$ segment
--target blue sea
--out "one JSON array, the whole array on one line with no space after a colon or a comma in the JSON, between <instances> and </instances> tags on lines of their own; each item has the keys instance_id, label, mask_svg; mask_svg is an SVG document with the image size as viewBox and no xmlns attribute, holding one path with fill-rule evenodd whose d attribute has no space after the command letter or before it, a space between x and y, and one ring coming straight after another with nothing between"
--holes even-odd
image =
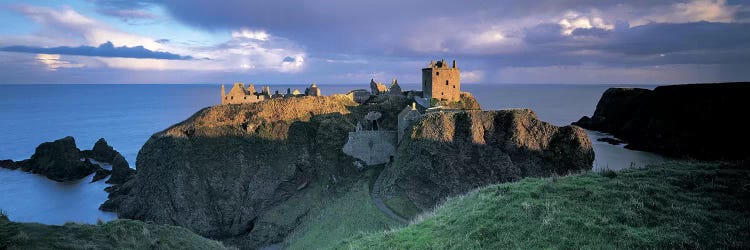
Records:
<instances>
[{"instance_id":1,"label":"blue sea","mask_svg":"<svg viewBox=\"0 0 750 250\"><path fill-rule=\"evenodd\" d=\"M72 135L80 149L90 149L96 140L103 137L117 150L122 153L134 169L137 152L151 135L187 118L202 108L219 104L220 85L105 85L0 85L0 159L22 160L30 157L38 144ZM102 190L109 185L102 181L90 183L92 176L76 182L60 183L35 175L0 168L0 207L13 221L52 224L62 224L66 222L94 223L98 220L107 221L117 218L115 214L99 211L98 206L106 200L107 193ZM530 108L536 112L540 119L559 126L567 125L585 115L592 115L602 93L612 85L467 85L462 86L462 91L472 92L484 109ZM665 160L656 154L625 149L622 145L616 146L595 140L608 135L588 130L596 156L594 169L619 169L639 166ZM369 88L367 84L355 85L320 85L324 94L345 93L352 89ZM302 85L280 85L270 87L283 93L288 88L305 89ZM405 84L403 89L417 89L418 85ZM656 86L637 86L650 89Z\"/></svg>"}]
</instances>

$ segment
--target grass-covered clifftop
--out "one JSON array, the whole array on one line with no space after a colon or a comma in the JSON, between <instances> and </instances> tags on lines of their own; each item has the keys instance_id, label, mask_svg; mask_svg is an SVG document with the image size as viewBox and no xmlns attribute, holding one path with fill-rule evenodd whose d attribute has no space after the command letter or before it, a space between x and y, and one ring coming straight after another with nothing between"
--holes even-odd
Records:
<instances>
[{"instance_id":1,"label":"grass-covered clifftop","mask_svg":"<svg viewBox=\"0 0 750 250\"><path fill-rule=\"evenodd\" d=\"M407 210L413 210L406 200L412 203L421 211L429 210L446 197L457 195L488 184L516 181L524 177L539 177L591 170L594 154L590 141L582 128L574 126L558 127L540 120L531 109L513 109L511 110L481 111L435 112L424 114L406 134L398 149L393 166L385 169L384 190L388 191L387 203L393 204L391 197L402 200L396 211L408 216Z\"/></svg>"},{"instance_id":2,"label":"grass-covered clifftop","mask_svg":"<svg viewBox=\"0 0 750 250\"><path fill-rule=\"evenodd\" d=\"M160 225L131 220L117 220L96 225L69 223L61 226L47 225L35 223L18 223L9 221L5 215L0 214L0 249L226 249L222 243L199 236L184 228L174 226Z\"/></svg>"},{"instance_id":3,"label":"grass-covered clifftop","mask_svg":"<svg viewBox=\"0 0 750 250\"><path fill-rule=\"evenodd\" d=\"M152 136L139 152L137 163L139 171L133 180L112 189L111 197L102 208L118 212L121 217L182 226L204 236L221 240L228 245L251 249L281 242L300 225L309 219L314 219L326 204L342 204L338 200L352 192L359 192L359 180L365 177L353 165L354 159L344 154L342 148L358 120L364 119L364 115L373 110L383 113L382 128L395 130L397 113L408 104L405 96L380 96L361 106L344 96L335 96L274 99L252 104L215 106L203 109L184 121Z\"/></svg>"},{"instance_id":4,"label":"grass-covered clifftop","mask_svg":"<svg viewBox=\"0 0 750 250\"><path fill-rule=\"evenodd\" d=\"M638 169L547 178L526 178L519 182L487 186L447 201L433 212L422 216L408 227L372 234L364 234L345 241L339 245L339 249L504 249L508 248L531 249L547 248L558 249L671 249L677 248L702 249L746 249L750 247L750 172L746 167L713 163L697 163L671 162Z\"/></svg>"},{"instance_id":5,"label":"grass-covered clifftop","mask_svg":"<svg viewBox=\"0 0 750 250\"><path fill-rule=\"evenodd\" d=\"M121 217L182 226L198 234L244 249L275 245L304 249L328 247L358 232L372 232L401 225L380 212L372 203L367 183L372 179L371 170L361 171L355 164L357 160L343 153L343 147L358 121L365 124L364 116L373 110L382 113L377 126L382 130L396 130L398 113L413 102L408 96L380 95L369 99L365 104L359 105L345 96L330 96L275 99L251 104L214 106L201 110L188 119L152 136L138 153L138 173L132 180L109 189L111 197L101 208L117 212ZM433 119L414 126L455 133L452 141L441 141L419 136L421 143L402 142L402 146L412 148L398 154L419 159L445 160L456 165L398 165L403 159L398 159L391 165L399 170L392 175L397 184L421 179L431 181L414 183L407 196L389 196L382 200L397 213L407 216L419 212L413 203L418 202L422 209L448 195L459 194L485 184L514 180L503 176L540 176L560 172L557 165L578 170L589 168L594 155L587 138L580 128L559 128L539 121L531 111L448 111L441 123L429 124ZM430 197L414 195L420 192L434 192ZM481 129L479 133L467 133L472 129ZM485 159L501 159L489 164ZM385 190L385 185L379 185L377 190ZM534 161L546 164L533 166ZM442 116L436 113L427 117ZM445 154L434 158L435 153Z\"/></svg>"}]
</instances>

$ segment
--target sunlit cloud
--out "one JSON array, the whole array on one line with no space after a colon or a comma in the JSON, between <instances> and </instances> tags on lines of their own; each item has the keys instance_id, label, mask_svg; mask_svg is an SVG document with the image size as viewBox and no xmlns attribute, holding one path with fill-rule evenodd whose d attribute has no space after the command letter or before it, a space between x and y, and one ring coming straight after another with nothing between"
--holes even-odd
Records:
<instances>
[{"instance_id":1,"label":"sunlit cloud","mask_svg":"<svg viewBox=\"0 0 750 250\"><path fill-rule=\"evenodd\" d=\"M79 68L84 67L84 65L67 61L61 59L61 55L57 54L37 54L35 59L45 65L47 70L54 71L60 68Z\"/></svg>"}]
</instances>

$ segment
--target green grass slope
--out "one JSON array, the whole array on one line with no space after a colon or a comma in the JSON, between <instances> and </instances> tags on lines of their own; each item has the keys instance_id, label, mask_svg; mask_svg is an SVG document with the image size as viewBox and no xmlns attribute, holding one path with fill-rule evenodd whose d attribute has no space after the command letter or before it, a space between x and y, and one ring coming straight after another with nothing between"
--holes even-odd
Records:
<instances>
[{"instance_id":1,"label":"green grass slope","mask_svg":"<svg viewBox=\"0 0 750 250\"><path fill-rule=\"evenodd\" d=\"M369 188L379 172L380 168L375 168L367 171L362 178L348 191L338 197L322 201L310 210L312 215L307 218L287 238L283 245L287 249L321 249L333 247L342 240L361 233L372 233L404 226L400 222L393 220L376 208L372 201Z\"/></svg>"},{"instance_id":2,"label":"green grass slope","mask_svg":"<svg viewBox=\"0 0 750 250\"><path fill-rule=\"evenodd\" d=\"M487 186L447 201L430 214L421 216L416 222L406 227L372 234L361 234L340 243L336 248L345 249L523 249L551 248L555 249L688 248L709 249L724 248L737 249L750 248L750 171L738 167L712 163L671 162L640 169L626 170L618 172L589 173L580 175L554 178L528 178L519 182Z\"/></svg>"},{"instance_id":3,"label":"green grass slope","mask_svg":"<svg viewBox=\"0 0 750 250\"><path fill-rule=\"evenodd\" d=\"M5 215L0 214L0 249L227 249L219 242L204 238L184 228L173 226L158 225L132 220L117 220L97 225L68 223L62 226L45 225L36 223L22 223L10 222Z\"/></svg>"}]
</instances>

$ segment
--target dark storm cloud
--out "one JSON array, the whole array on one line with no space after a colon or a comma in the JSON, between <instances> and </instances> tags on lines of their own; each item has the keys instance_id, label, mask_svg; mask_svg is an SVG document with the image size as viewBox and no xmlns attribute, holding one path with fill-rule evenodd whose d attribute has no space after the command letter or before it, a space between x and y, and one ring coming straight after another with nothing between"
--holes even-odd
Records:
<instances>
[{"instance_id":1,"label":"dark storm cloud","mask_svg":"<svg viewBox=\"0 0 750 250\"><path fill-rule=\"evenodd\" d=\"M91 0L102 10L115 10L133 13L151 10L156 6L164 10L168 17L186 25L209 31L263 30L274 38L283 38L304 48L307 72L338 74L345 65L332 63L337 55L366 63L352 66L352 70L364 68L368 71L403 72L399 63L423 62L432 59L457 58L466 69L492 71L507 67L538 67L568 65L578 66L585 65L634 68L672 64L705 64L730 65L731 71L722 72L730 76L748 76L747 70L737 71L750 55L750 26L750 7L742 0L714 1L668 0L575 0L559 1L547 0L531 1L489 0L467 1L448 0L410 1L395 0L365 1L338 0L312 1L295 0L283 1L230 0L224 1L145 0L139 1L112 0ZM695 14L695 10L713 10L699 6L683 13L673 7L690 3L728 5L735 10L728 19L717 18L710 22L700 22L704 15ZM565 28L560 24L561 18L602 18L607 26L585 25ZM495 28L503 32L504 42L484 43L480 35ZM686 13L695 15L699 18L679 16Z\"/></svg>"},{"instance_id":2,"label":"dark storm cloud","mask_svg":"<svg viewBox=\"0 0 750 250\"><path fill-rule=\"evenodd\" d=\"M720 23L696 22L694 23L670 24L651 24L615 31L612 38L602 48L606 50L610 50L630 54L645 54L666 53L699 50L744 49L750 49L750 24L746 23Z\"/></svg>"},{"instance_id":3,"label":"dark storm cloud","mask_svg":"<svg viewBox=\"0 0 750 250\"><path fill-rule=\"evenodd\" d=\"M514 63L506 66L520 65L525 66L572 65L588 62L614 66L634 66L672 64L702 64L743 63L742 57L750 54L750 23L720 23L696 22L678 24L660 24L656 23L633 27L618 27L612 30L596 28L585 29L581 28L573 30L570 36L561 35L562 27L555 24L541 24L526 30L525 42L531 46L529 50L499 56ZM585 51L598 53L576 53ZM594 36L597 39L586 39Z\"/></svg>"},{"instance_id":4,"label":"dark storm cloud","mask_svg":"<svg viewBox=\"0 0 750 250\"><path fill-rule=\"evenodd\" d=\"M132 58L139 58L143 59L147 58L154 59L179 60L192 60L192 56L184 56L167 52L153 51L147 49L142 46L129 47L125 46L120 47L116 47L110 42L106 42L97 47L88 46L70 47L66 46L45 48L43 47L21 46L14 46L0 47L0 51L44 54L54 54L71 55L84 56L107 57Z\"/></svg>"},{"instance_id":5,"label":"dark storm cloud","mask_svg":"<svg viewBox=\"0 0 750 250\"><path fill-rule=\"evenodd\" d=\"M429 51L422 53L404 45L404 40L417 36L416 32L427 30L437 33L458 31L470 25L528 17L557 14L567 11L589 11L593 9L612 9L635 10L645 13L660 8L666 8L680 1L657 1L641 0L624 2L612 0L540 1L460 1L450 0L410 1L393 0L367 1L334 0L322 2L297 0L285 1L256 1L232 0L219 3L212 1L193 1L188 4L184 1L170 0L123 1L117 0L97 0L98 5L107 8L135 10L156 4L162 6L175 18L186 24L210 30L219 29L257 28L298 42L308 48L311 53L348 53L368 55L381 55L396 53L400 56L421 57L435 53ZM646 54L698 49L720 49L724 46L741 46L750 32L739 31L747 25L727 23L652 24L633 28L618 20L614 31L600 28L576 29L571 36L562 36L558 23L546 23L525 30L520 36L532 52L535 46L563 42L554 46L571 49L560 53L572 50L599 49L631 54ZM585 36L604 40L612 45L605 46L580 39ZM444 46L458 47L463 41L445 40ZM459 50L441 53L457 56L466 55ZM575 42L570 42L570 38L580 38Z\"/></svg>"}]
</instances>

